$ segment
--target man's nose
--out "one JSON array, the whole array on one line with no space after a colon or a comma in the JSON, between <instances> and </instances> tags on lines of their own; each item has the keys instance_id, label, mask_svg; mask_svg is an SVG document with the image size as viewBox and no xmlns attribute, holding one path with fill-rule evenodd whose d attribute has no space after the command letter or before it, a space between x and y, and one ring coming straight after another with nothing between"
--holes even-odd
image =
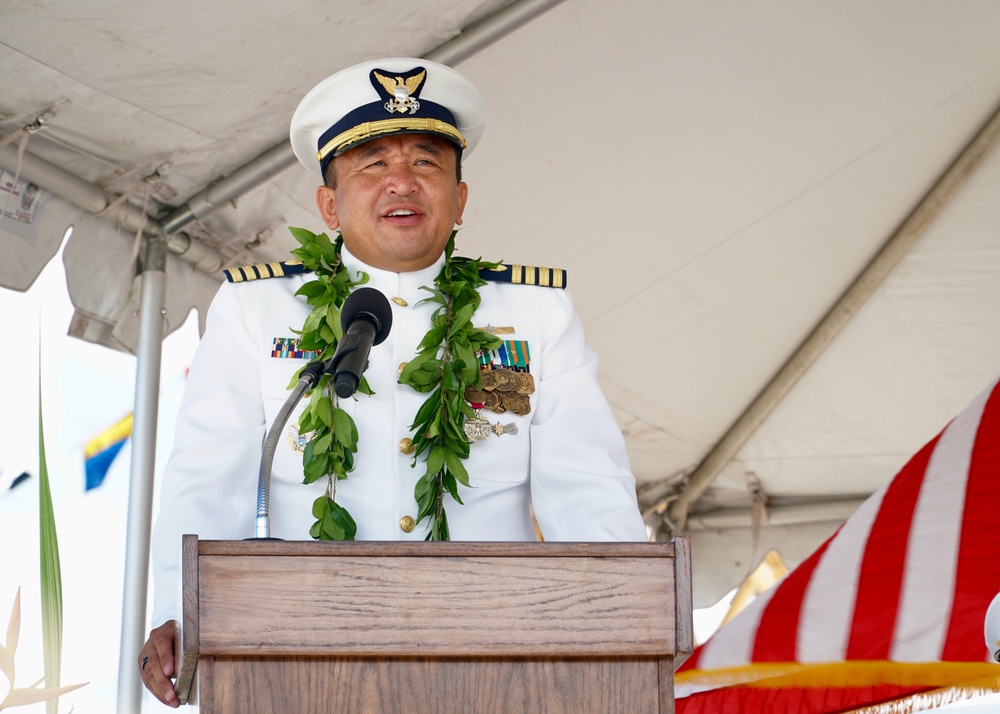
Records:
<instances>
[{"instance_id":1,"label":"man's nose","mask_svg":"<svg viewBox=\"0 0 1000 714\"><path fill-rule=\"evenodd\" d=\"M397 165L392 168L387 177L387 191L391 192L397 195L409 195L413 193L417 190L416 176L411 167L407 165Z\"/></svg>"}]
</instances>

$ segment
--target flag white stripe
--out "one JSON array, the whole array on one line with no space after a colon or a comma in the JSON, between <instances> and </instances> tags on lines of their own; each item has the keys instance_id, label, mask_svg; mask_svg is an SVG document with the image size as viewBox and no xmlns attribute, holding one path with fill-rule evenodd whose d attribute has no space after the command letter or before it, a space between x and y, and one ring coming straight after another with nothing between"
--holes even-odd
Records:
<instances>
[{"instance_id":1,"label":"flag white stripe","mask_svg":"<svg viewBox=\"0 0 1000 714\"><path fill-rule=\"evenodd\" d=\"M698 667L703 670L740 666L750 664L755 634L764 610L778 586L774 586L758 596L736 617L724 625L706 642L700 657Z\"/></svg>"},{"instance_id":2,"label":"flag white stripe","mask_svg":"<svg viewBox=\"0 0 1000 714\"><path fill-rule=\"evenodd\" d=\"M991 390L987 390L958 415L943 433L929 461L915 509L909 536L904 576L890 659L903 662L934 661L941 658L954 596L955 579L967 481L973 446L980 421Z\"/></svg>"},{"instance_id":3,"label":"flag white stripe","mask_svg":"<svg viewBox=\"0 0 1000 714\"><path fill-rule=\"evenodd\" d=\"M817 566L805 591L796 642L796 661L806 663L839 661L844 659L855 607L860 568L870 532L888 486L887 484L866 500L846 522L832 541Z\"/></svg>"}]
</instances>

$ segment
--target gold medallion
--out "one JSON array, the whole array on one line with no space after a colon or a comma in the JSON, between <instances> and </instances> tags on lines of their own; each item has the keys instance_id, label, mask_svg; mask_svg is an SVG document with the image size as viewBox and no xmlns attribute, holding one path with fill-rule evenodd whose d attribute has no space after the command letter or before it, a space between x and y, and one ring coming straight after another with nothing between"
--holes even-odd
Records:
<instances>
[{"instance_id":1,"label":"gold medallion","mask_svg":"<svg viewBox=\"0 0 1000 714\"><path fill-rule=\"evenodd\" d=\"M503 392L512 392L516 390L520 384L520 380L515 373L508 369L498 369L493 371L497 379L496 390Z\"/></svg>"},{"instance_id":2,"label":"gold medallion","mask_svg":"<svg viewBox=\"0 0 1000 714\"><path fill-rule=\"evenodd\" d=\"M495 389L498 383L495 371L487 369L480 370L480 380L482 389L488 391Z\"/></svg>"},{"instance_id":3,"label":"gold medallion","mask_svg":"<svg viewBox=\"0 0 1000 714\"><path fill-rule=\"evenodd\" d=\"M482 402L484 408L497 413L502 413L506 410L502 403L500 394L496 392L486 392L484 401Z\"/></svg>"},{"instance_id":4,"label":"gold medallion","mask_svg":"<svg viewBox=\"0 0 1000 714\"><path fill-rule=\"evenodd\" d=\"M501 401L506 410L518 415L523 416L529 413L531 408L529 399L526 395L515 392L505 392L501 394Z\"/></svg>"},{"instance_id":5,"label":"gold medallion","mask_svg":"<svg viewBox=\"0 0 1000 714\"><path fill-rule=\"evenodd\" d=\"M471 387L465 390L464 396L465 400L471 404L484 404L486 400L487 391L476 390Z\"/></svg>"}]
</instances>

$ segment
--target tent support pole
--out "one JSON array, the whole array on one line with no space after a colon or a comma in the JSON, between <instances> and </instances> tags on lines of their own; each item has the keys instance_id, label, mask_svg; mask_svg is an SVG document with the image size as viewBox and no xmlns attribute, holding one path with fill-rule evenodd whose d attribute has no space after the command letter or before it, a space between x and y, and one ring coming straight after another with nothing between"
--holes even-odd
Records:
<instances>
[{"instance_id":1,"label":"tent support pole","mask_svg":"<svg viewBox=\"0 0 1000 714\"><path fill-rule=\"evenodd\" d=\"M958 190L975 171L1000 141L1000 108L998 108L976 135L924 196L847 290L723 436L693 471L683 492L668 508L669 519L676 525L676 533L683 532L688 514L693 504L723 469L736 457L737 453L869 298L927 228L941 213Z\"/></svg>"},{"instance_id":2,"label":"tent support pole","mask_svg":"<svg viewBox=\"0 0 1000 714\"><path fill-rule=\"evenodd\" d=\"M137 348L137 364L127 529L117 707L118 714L129 714L140 711L143 686L137 664L138 653L146 639L146 605L147 599L158 401L166 284L166 245L163 239L148 239L141 283L140 321Z\"/></svg>"}]
</instances>

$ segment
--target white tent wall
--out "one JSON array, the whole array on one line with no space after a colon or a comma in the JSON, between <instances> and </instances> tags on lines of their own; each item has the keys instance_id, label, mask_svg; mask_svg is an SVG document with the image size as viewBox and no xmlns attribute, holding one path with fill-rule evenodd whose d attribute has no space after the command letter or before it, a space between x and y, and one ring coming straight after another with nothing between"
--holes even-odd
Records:
<instances>
[{"instance_id":1,"label":"white tent wall","mask_svg":"<svg viewBox=\"0 0 1000 714\"><path fill-rule=\"evenodd\" d=\"M570 289L601 362L601 379L625 434L645 506L673 494L840 296L1000 103L1000 4L990 0L949 3L911 0L635 1L568 0L458 65L485 94L489 131L463 169L471 191L458 249L468 255L568 269ZM150 215L163 217L211 183L284 141L292 109L314 82L345 65L375 56L425 54L504 2L263 3L148 3L16 1L6 4L0 34L0 138L54 105L47 127L32 136L26 150L115 195L133 189L133 206L148 196ZM755 474L772 507L864 497L878 487L995 375L1000 356L999 157L993 154L963 188L838 337L694 504L692 517L723 509L749 509L747 472ZM297 164L185 230L233 264L279 260L293 244L284 226L322 227L312 203L315 177ZM695 605L709 605L733 587L767 547L776 547L791 567L834 530L837 521L768 526L764 521L755 556L750 528L693 529ZM185 284L171 260L167 287ZM111 249L118 255L132 246L120 238Z\"/></svg>"}]
</instances>

